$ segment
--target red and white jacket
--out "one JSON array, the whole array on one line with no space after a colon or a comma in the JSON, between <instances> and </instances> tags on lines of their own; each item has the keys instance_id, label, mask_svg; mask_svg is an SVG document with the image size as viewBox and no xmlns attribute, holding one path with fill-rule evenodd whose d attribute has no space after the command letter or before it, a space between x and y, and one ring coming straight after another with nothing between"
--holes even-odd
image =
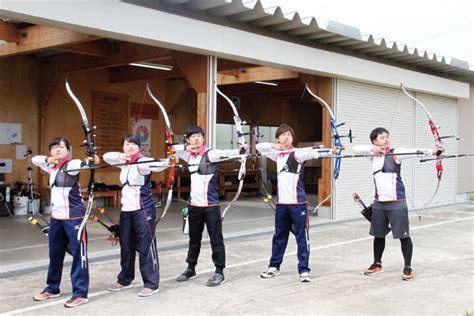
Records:
<instances>
[{"instance_id":1,"label":"red and white jacket","mask_svg":"<svg viewBox=\"0 0 474 316\"><path fill-rule=\"evenodd\" d=\"M406 199L405 188L401 176L401 161L419 156L433 156L432 149L423 149L417 148L413 149L401 148L394 148L386 150L394 155L379 155L368 157L372 163L373 175L375 187L375 200L381 202L386 202L397 201ZM352 148L354 154L370 155L374 154L373 147L372 145L357 145ZM421 153L418 155L396 155L402 153Z\"/></svg>"},{"instance_id":2,"label":"red and white jacket","mask_svg":"<svg viewBox=\"0 0 474 316\"><path fill-rule=\"evenodd\" d=\"M120 175L120 181L122 185L121 210L125 212L130 211L134 211L153 206L154 204L151 189L151 182L150 180L151 172L159 172L165 170L169 164L169 159L163 159L163 161L156 161L148 163L118 166L121 170ZM107 152L103 156L104 161L111 165L127 163L125 161L120 159L120 152ZM143 157L139 151L131 160L130 162L138 162L154 160L153 158Z\"/></svg>"}]
</instances>

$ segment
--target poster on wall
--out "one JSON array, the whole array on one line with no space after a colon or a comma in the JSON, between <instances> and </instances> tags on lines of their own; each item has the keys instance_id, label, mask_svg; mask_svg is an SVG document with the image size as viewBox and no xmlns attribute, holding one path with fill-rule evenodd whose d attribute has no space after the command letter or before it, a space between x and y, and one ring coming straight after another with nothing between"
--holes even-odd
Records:
<instances>
[{"instance_id":1,"label":"poster on wall","mask_svg":"<svg viewBox=\"0 0 474 316\"><path fill-rule=\"evenodd\" d=\"M0 123L0 144L17 144L21 143L22 137L22 124L18 123Z\"/></svg>"},{"instance_id":2,"label":"poster on wall","mask_svg":"<svg viewBox=\"0 0 474 316\"><path fill-rule=\"evenodd\" d=\"M20 144L22 141L22 124L18 123L12 123L8 124L8 142L11 144Z\"/></svg>"},{"instance_id":3,"label":"poster on wall","mask_svg":"<svg viewBox=\"0 0 474 316\"><path fill-rule=\"evenodd\" d=\"M145 157L151 157L151 126L152 120L150 119L139 119L139 120L132 118L132 133L139 136L141 144L140 150Z\"/></svg>"}]
</instances>

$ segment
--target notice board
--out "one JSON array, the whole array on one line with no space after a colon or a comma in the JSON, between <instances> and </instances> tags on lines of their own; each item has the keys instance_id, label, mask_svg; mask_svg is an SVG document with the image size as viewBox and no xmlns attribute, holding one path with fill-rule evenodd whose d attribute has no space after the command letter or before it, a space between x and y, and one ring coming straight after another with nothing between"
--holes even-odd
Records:
<instances>
[{"instance_id":1,"label":"notice board","mask_svg":"<svg viewBox=\"0 0 474 316\"><path fill-rule=\"evenodd\" d=\"M92 92L93 110L93 123L96 127L96 143L99 148L99 154L101 155L106 152L115 151L122 151L123 139L127 135L129 130L128 109L128 95L124 94L120 94L103 92Z\"/></svg>"}]
</instances>

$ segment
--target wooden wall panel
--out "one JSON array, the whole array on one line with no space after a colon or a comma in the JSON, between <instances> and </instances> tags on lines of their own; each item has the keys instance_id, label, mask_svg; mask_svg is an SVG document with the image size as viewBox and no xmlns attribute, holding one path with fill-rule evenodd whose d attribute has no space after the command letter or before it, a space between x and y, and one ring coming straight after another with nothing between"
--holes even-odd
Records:
<instances>
[{"instance_id":1,"label":"wooden wall panel","mask_svg":"<svg viewBox=\"0 0 474 316\"><path fill-rule=\"evenodd\" d=\"M288 124L294 128L296 134L299 142L309 142L322 141L321 113L322 109L318 104L310 103L301 103L299 98L279 98L273 99L270 97L266 98L262 95L256 96L248 95L241 97L241 106L239 113L242 119L252 126L258 125L269 126L277 126L283 123ZM218 98L217 113L217 122L220 123L234 124L232 111L229 105L222 99Z\"/></svg>"},{"instance_id":2,"label":"wooden wall panel","mask_svg":"<svg viewBox=\"0 0 474 316\"><path fill-rule=\"evenodd\" d=\"M32 149L33 153L38 153L39 147L39 115L38 96L39 67L35 59L22 56L0 59L0 122L5 123L22 123L22 143L26 145ZM5 175L5 182L9 183L13 186L16 181L25 181L26 168L28 167L28 159L16 160L16 145L6 144L0 145L0 159L13 159L13 173ZM34 170L33 178L37 183L39 171Z\"/></svg>"}]
</instances>

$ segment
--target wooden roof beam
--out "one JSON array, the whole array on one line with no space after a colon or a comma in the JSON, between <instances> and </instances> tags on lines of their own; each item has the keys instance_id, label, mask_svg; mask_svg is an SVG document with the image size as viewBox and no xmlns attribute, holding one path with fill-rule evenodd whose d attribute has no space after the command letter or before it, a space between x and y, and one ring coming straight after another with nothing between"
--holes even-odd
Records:
<instances>
[{"instance_id":1,"label":"wooden roof beam","mask_svg":"<svg viewBox=\"0 0 474 316\"><path fill-rule=\"evenodd\" d=\"M170 71L157 70L139 67L129 66L121 66L109 68L109 83L118 83L143 80L176 78L184 76L180 70L176 68Z\"/></svg>"},{"instance_id":2,"label":"wooden roof beam","mask_svg":"<svg viewBox=\"0 0 474 316\"><path fill-rule=\"evenodd\" d=\"M178 66L183 72L186 78L197 93L207 93L207 56L189 53L181 52L174 52L173 58Z\"/></svg>"},{"instance_id":3,"label":"wooden roof beam","mask_svg":"<svg viewBox=\"0 0 474 316\"><path fill-rule=\"evenodd\" d=\"M258 65L247 63L236 61L218 58L217 61L217 71L220 72L225 70L236 69L244 68L257 67Z\"/></svg>"},{"instance_id":4,"label":"wooden roof beam","mask_svg":"<svg viewBox=\"0 0 474 316\"><path fill-rule=\"evenodd\" d=\"M98 37L61 29L45 26L37 25L25 28L20 31L24 36L21 37L18 43L15 42L0 46L0 57L14 56L14 55L35 53L36 52L47 49L54 49L64 45L68 45L86 42L98 39Z\"/></svg>"},{"instance_id":5,"label":"wooden roof beam","mask_svg":"<svg viewBox=\"0 0 474 316\"><path fill-rule=\"evenodd\" d=\"M256 85L257 87L248 88L240 90L234 91L221 89L227 95L233 95L237 96L252 95L270 94L276 97L300 97L302 89L301 88L289 87L273 89L267 87L262 85Z\"/></svg>"},{"instance_id":6,"label":"wooden roof beam","mask_svg":"<svg viewBox=\"0 0 474 316\"><path fill-rule=\"evenodd\" d=\"M7 42L12 42L19 43L21 38L21 36L20 32L13 24L1 21L0 22L0 40L3 40Z\"/></svg>"},{"instance_id":7,"label":"wooden roof beam","mask_svg":"<svg viewBox=\"0 0 474 316\"><path fill-rule=\"evenodd\" d=\"M299 77L299 73L295 71L270 67L263 66L259 67L244 68L224 71L220 71L218 74L218 84L221 85L244 83L259 81L268 81L290 79L294 79Z\"/></svg>"},{"instance_id":8,"label":"wooden roof beam","mask_svg":"<svg viewBox=\"0 0 474 316\"><path fill-rule=\"evenodd\" d=\"M59 47L58 50L87 55L98 57L107 57L111 56L112 52L112 45L104 40L100 40L98 41L94 41L88 42L69 45Z\"/></svg>"},{"instance_id":9,"label":"wooden roof beam","mask_svg":"<svg viewBox=\"0 0 474 316\"><path fill-rule=\"evenodd\" d=\"M172 50L125 42L118 45L117 51L114 50L110 56L106 58L98 58L82 55L71 56L70 54L65 54L49 57L47 60L48 63L55 63L59 65L58 71L62 73L66 73L78 71L83 71L106 68L110 67L128 65L129 63L148 62L153 62L167 64L172 58Z\"/></svg>"}]
</instances>

